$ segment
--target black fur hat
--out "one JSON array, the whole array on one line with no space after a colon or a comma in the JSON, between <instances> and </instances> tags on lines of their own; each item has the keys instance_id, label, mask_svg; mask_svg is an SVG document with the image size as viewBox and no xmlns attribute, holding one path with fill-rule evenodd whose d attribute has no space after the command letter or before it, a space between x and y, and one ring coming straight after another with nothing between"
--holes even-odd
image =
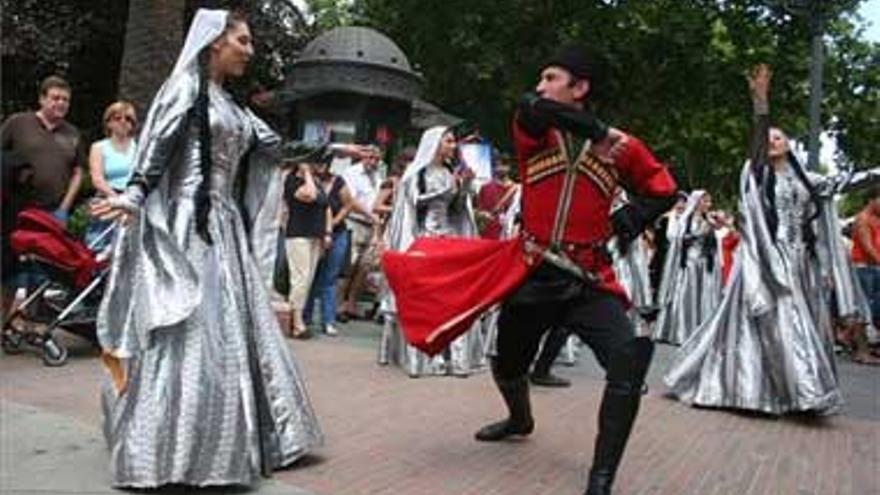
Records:
<instances>
[{"instance_id":1,"label":"black fur hat","mask_svg":"<svg viewBox=\"0 0 880 495\"><path fill-rule=\"evenodd\" d=\"M576 78L590 80L592 83L597 74L597 65L595 59L588 50L581 46L573 44L569 44L564 46L544 63L541 67L542 71L548 67L553 66L561 67L569 72Z\"/></svg>"}]
</instances>

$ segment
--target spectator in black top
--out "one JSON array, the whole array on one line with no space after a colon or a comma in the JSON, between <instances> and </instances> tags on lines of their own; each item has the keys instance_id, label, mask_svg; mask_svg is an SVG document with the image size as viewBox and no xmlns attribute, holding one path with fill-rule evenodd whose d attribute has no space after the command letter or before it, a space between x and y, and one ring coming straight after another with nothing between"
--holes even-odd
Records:
<instances>
[{"instance_id":1,"label":"spectator in black top","mask_svg":"<svg viewBox=\"0 0 880 495\"><path fill-rule=\"evenodd\" d=\"M330 228L326 230L332 231L332 241L330 247L326 249L320 261L303 310L303 319L307 326L311 324L314 304L316 299L320 299L321 320L325 334L332 336L337 335L336 322L336 302L335 283L344 265L350 242L350 234L345 221L349 214L357 206L351 191L343 178L330 172L331 154L327 154L316 164L313 175L318 188L324 191L331 213Z\"/></svg>"},{"instance_id":2,"label":"spectator in black top","mask_svg":"<svg viewBox=\"0 0 880 495\"><path fill-rule=\"evenodd\" d=\"M290 288L289 297L290 315L288 331L290 336L296 338L308 338L308 332L302 314L315 271L323 250L330 247L332 243L332 214L327 195L312 172L313 163L302 162L295 166L285 179L284 198L287 209L286 236L286 248L290 278Z\"/></svg>"}]
</instances>

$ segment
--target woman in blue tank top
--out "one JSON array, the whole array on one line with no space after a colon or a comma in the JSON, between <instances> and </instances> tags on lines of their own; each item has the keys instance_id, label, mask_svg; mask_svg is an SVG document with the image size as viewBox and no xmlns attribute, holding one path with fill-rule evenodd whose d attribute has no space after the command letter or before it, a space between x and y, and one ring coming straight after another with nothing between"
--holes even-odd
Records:
<instances>
[{"instance_id":1,"label":"woman in blue tank top","mask_svg":"<svg viewBox=\"0 0 880 495\"><path fill-rule=\"evenodd\" d=\"M107 138L92 144L89 157L89 167L91 180L96 192L97 197L113 197L125 188L135 155L136 144L133 138L137 123L135 110L132 104L124 101L117 101L108 106L103 115L104 128ZM95 219L90 222L85 239L90 246L112 223ZM106 246L110 239L108 235L93 249L100 250Z\"/></svg>"}]
</instances>

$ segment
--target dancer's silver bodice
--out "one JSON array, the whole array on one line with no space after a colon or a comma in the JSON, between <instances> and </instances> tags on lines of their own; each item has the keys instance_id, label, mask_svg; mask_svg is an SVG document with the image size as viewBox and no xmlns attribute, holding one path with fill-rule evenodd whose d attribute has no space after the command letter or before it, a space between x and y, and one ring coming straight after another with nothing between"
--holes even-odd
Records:
<instances>
[{"instance_id":1,"label":"dancer's silver bodice","mask_svg":"<svg viewBox=\"0 0 880 495\"><path fill-rule=\"evenodd\" d=\"M705 254L704 244L710 241L709 236L712 232L710 226L699 213L694 213L686 236L690 237L692 241L689 247L683 255L689 260L695 261Z\"/></svg>"},{"instance_id":2,"label":"dancer's silver bodice","mask_svg":"<svg viewBox=\"0 0 880 495\"><path fill-rule=\"evenodd\" d=\"M211 124L212 139L211 154L213 163L211 178L211 195L226 199L233 197L233 186L241 160L250 145L252 132L248 125L249 121L240 107L235 103L227 92L213 83L209 83L209 117Z\"/></svg>"},{"instance_id":3,"label":"dancer's silver bodice","mask_svg":"<svg viewBox=\"0 0 880 495\"><path fill-rule=\"evenodd\" d=\"M419 227L420 235L436 236L453 234L449 219L449 208L455 196L455 179L445 166L432 166L425 167L425 191L418 196L417 202L420 207L425 207L425 214L423 222Z\"/></svg>"},{"instance_id":4,"label":"dancer's silver bodice","mask_svg":"<svg viewBox=\"0 0 880 495\"><path fill-rule=\"evenodd\" d=\"M804 244L804 238L803 233L804 223L813 210L810 198L809 192L791 167L787 166L783 171L776 172L775 195L776 212L778 219L778 224L776 232L776 242L791 248L802 248Z\"/></svg>"}]
</instances>

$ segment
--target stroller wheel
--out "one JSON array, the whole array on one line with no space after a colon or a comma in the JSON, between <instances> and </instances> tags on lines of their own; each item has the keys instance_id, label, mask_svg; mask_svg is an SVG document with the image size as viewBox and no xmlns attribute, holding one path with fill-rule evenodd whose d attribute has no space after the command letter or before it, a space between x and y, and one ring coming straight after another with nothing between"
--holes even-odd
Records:
<instances>
[{"instance_id":1,"label":"stroller wheel","mask_svg":"<svg viewBox=\"0 0 880 495\"><path fill-rule=\"evenodd\" d=\"M12 331L4 331L2 334L2 348L5 353L11 355L16 354L20 354L22 351L23 337L18 332Z\"/></svg>"},{"instance_id":2,"label":"stroller wheel","mask_svg":"<svg viewBox=\"0 0 880 495\"><path fill-rule=\"evenodd\" d=\"M63 365L66 361L68 357L68 351L64 346L58 343L53 338L47 338L43 344L43 361L46 366L55 367Z\"/></svg>"}]
</instances>

